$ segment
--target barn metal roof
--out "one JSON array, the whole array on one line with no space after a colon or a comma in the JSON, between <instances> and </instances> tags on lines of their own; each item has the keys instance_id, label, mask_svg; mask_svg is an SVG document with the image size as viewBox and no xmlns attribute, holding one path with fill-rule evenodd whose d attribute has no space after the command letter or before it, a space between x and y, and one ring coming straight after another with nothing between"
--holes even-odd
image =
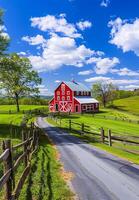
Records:
<instances>
[{"instance_id":1,"label":"barn metal roof","mask_svg":"<svg viewBox=\"0 0 139 200\"><path fill-rule=\"evenodd\" d=\"M99 103L97 100L91 97L87 97L85 96L83 97L75 97L75 98L80 104L91 103Z\"/></svg>"},{"instance_id":2,"label":"barn metal roof","mask_svg":"<svg viewBox=\"0 0 139 200\"><path fill-rule=\"evenodd\" d=\"M77 83L73 81L64 81L65 84L73 91L90 91L90 89L83 84L78 82L79 83Z\"/></svg>"}]
</instances>

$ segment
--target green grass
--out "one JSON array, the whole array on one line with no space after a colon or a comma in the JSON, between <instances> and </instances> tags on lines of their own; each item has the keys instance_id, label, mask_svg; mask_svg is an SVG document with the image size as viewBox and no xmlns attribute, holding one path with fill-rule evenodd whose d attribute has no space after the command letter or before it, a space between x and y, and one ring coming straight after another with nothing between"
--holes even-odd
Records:
<instances>
[{"instance_id":1,"label":"green grass","mask_svg":"<svg viewBox=\"0 0 139 200\"><path fill-rule=\"evenodd\" d=\"M20 105L20 109L21 111L25 110L23 111L38 109L44 108L48 109L48 106L40 105ZM16 105L0 105L0 114L2 112L9 111L10 110L15 112L16 110Z\"/></svg>"},{"instance_id":2,"label":"green grass","mask_svg":"<svg viewBox=\"0 0 139 200\"><path fill-rule=\"evenodd\" d=\"M64 128L64 130L69 131L69 119L71 119L71 121L79 123L83 123L90 126L89 130L92 132L92 134L86 134L82 135L81 135L75 130L81 130L81 125L72 124L72 126L73 130L69 132L79 138L90 144L100 148L122 158L124 158L132 162L139 164L139 145L137 146L130 145L126 143L117 142L113 141L113 146L109 148L107 140L103 145L100 141L100 136L97 136L93 135L93 132L96 133L95 132L100 134L100 128L103 127L105 131L105 135L107 135L108 129L111 129L112 133L112 135L119 136L123 136L127 137L134 136L138 137L138 138L134 139L131 140L135 140L139 142L139 130L139 124L135 123L132 123L125 120L123 122L123 116L131 120L138 120L138 116L135 116L129 113L130 114L123 112L125 113L116 110L110 109L102 109L100 113L96 114L94 118L92 114L76 114L57 116L62 119L61 122L61 128ZM60 128L59 119L57 123L51 119L47 119L48 121L49 122L56 126ZM119 120L115 120L113 117L117 116L118 115ZM111 117L112 119L107 119L108 116L110 118ZM102 116L105 116L106 118L102 118Z\"/></svg>"},{"instance_id":3,"label":"green grass","mask_svg":"<svg viewBox=\"0 0 139 200\"><path fill-rule=\"evenodd\" d=\"M61 165L59 161L58 161L56 157L57 151L54 147L50 142L46 136L41 136L40 142L39 143L39 147L37 151L34 155L32 161L32 166L30 174L22 190L20 195L19 200L37 200L41 199L42 200L50 199L59 200L57 199L64 200L68 200L73 199L73 194L68 187L66 182L65 181L61 176ZM12 144L14 145L21 142L21 132L20 130L15 133L10 133L10 129L11 125L10 124L12 121L12 127L13 131L16 127L17 131L19 128L24 115L21 113L17 114L0 114L0 145L4 139L10 139L12 140ZM23 163L21 162L16 173L15 172L15 176L16 184L23 171L24 167ZM23 105L22 109L27 110L39 108L42 106L29 106ZM0 200L4 200L4 190L3 188L0 192ZM5 111L9 110L9 105L7 106L0 106L3 110L4 111ZM0 164L0 177L2 176L3 172L3 166L4 165ZM30 122L35 120L35 116L33 116L34 117L28 121ZM16 153L20 153L22 152L22 148L17 151ZM0 154L2 151L2 145L0 148ZM12 106L12 109L16 107Z\"/></svg>"},{"instance_id":4,"label":"green grass","mask_svg":"<svg viewBox=\"0 0 139 200\"><path fill-rule=\"evenodd\" d=\"M70 119L74 122L83 123L90 126L91 129L94 130L99 131L100 128L103 127L105 131L106 135L109 128L110 129L114 134L127 135L131 136L131 135L135 136L139 136L139 124L121 120L110 119L98 117L101 116L101 113L105 114L105 116L114 116L115 112L116 114L118 113L120 114L120 111L110 110L111 109L106 109L101 111L100 114L96 114L94 118L92 114L82 114L84 115L79 114L63 115L58 116L62 118L62 126L66 127L68 124L69 119ZM80 129L80 127L74 124L75 128ZM130 118L131 120L132 116L132 114ZM124 114L122 113L121 113L122 116ZM130 116L128 113L128 117ZM125 113L124 116L126 115ZM138 118L137 116L136 119Z\"/></svg>"},{"instance_id":5,"label":"green grass","mask_svg":"<svg viewBox=\"0 0 139 200\"><path fill-rule=\"evenodd\" d=\"M139 116L139 96L135 96L126 98L122 99L119 99L114 101L114 107L120 110L128 112Z\"/></svg>"},{"instance_id":6,"label":"green grass","mask_svg":"<svg viewBox=\"0 0 139 200\"><path fill-rule=\"evenodd\" d=\"M28 178L20 196L19 200L30 200L34 199L39 200L39 199L44 200L50 199L57 200L69 200L73 199L73 194L65 182L63 178L60 174L62 165L60 163L57 159L57 153L56 149L55 149L47 138L46 136L42 136L40 140L40 143L38 151L36 152L32 161L32 170Z\"/></svg>"}]
</instances>

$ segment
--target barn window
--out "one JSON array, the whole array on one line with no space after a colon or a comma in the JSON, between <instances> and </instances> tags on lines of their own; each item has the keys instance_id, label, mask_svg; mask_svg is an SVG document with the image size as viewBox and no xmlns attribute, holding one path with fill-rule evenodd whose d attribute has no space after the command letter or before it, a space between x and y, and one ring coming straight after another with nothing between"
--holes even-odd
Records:
<instances>
[{"instance_id":1,"label":"barn window","mask_svg":"<svg viewBox=\"0 0 139 200\"><path fill-rule=\"evenodd\" d=\"M67 100L70 100L70 96L67 96Z\"/></svg>"},{"instance_id":2,"label":"barn window","mask_svg":"<svg viewBox=\"0 0 139 200\"><path fill-rule=\"evenodd\" d=\"M63 101L65 101L65 97L63 95L62 100Z\"/></svg>"},{"instance_id":3,"label":"barn window","mask_svg":"<svg viewBox=\"0 0 139 200\"><path fill-rule=\"evenodd\" d=\"M67 91L67 95L70 95L70 91Z\"/></svg>"},{"instance_id":4,"label":"barn window","mask_svg":"<svg viewBox=\"0 0 139 200\"><path fill-rule=\"evenodd\" d=\"M57 95L60 95L60 91L57 91Z\"/></svg>"},{"instance_id":5,"label":"barn window","mask_svg":"<svg viewBox=\"0 0 139 200\"><path fill-rule=\"evenodd\" d=\"M86 105L83 105L83 110L86 110Z\"/></svg>"},{"instance_id":6,"label":"barn window","mask_svg":"<svg viewBox=\"0 0 139 200\"><path fill-rule=\"evenodd\" d=\"M79 95L79 91L77 91L76 93L77 97Z\"/></svg>"},{"instance_id":7,"label":"barn window","mask_svg":"<svg viewBox=\"0 0 139 200\"><path fill-rule=\"evenodd\" d=\"M60 96L57 96L57 100L60 100Z\"/></svg>"}]
</instances>

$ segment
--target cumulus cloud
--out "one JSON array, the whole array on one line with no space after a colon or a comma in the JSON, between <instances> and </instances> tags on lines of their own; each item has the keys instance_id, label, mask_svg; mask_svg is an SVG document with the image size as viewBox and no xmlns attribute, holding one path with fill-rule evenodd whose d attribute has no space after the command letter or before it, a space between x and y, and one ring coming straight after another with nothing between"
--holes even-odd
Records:
<instances>
[{"instance_id":1,"label":"cumulus cloud","mask_svg":"<svg viewBox=\"0 0 139 200\"><path fill-rule=\"evenodd\" d=\"M90 21L86 20L87 21L81 21L77 23L76 22L77 27L81 30L86 30L84 29L89 28L93 25L92 24Z\"/></svg>"},{"instance_id":2,"label":"cumulus cloud","mask_svg":"<svg viewBox=\"0 0 139 200\"><path fill-rule=\"evenodd\" d=\"M131 70L125 67L126 68L116 69L112 69L112 71L110 72L115 73L121 76L139 76L139 72Z\"/></svg>"},{"instance_id":3,"label":"cumulus cloud","mask_svg":"<svg viewBox=\"0 0 139 200\"><path fill-rule=\"evenodd\" d=\"M96 65L95 70L96 74L108 74L106 73L111 72L111 69L116 66L116 65L120 63L119 59L117 57L109 58L94 57L90 58L88 61L87 60L88 64L94 63Z\"/></svg>"},{"instance_id":4,"label":"cumulus cloud","mask_svg":"<svg viewBox=\"0 0 139 200\"><path fill-rule=\"evenodd\" d=\"M108 23L108 25L111 29L111 38L110 43L115 45L123 50L123 52L133 51L138 57L139 55L139 18L137 18L134 20L130 21L126 20L122 20L121 18L116 18L118 19L112 20Z\"/></svg>"},{"instance_id":5,"label":"cumulus cloud","mask_svg":"<svg viewBox=\"0 0 139 200\"><path fill-rule=\"evenodd\" d=\"M86 71L82 71L78 72L78 75L89 75L93 73L93 70L84 70Z\"/></svg>"},{"instance_id":6,"label":"cumulus cloud","mask_svg":"<svg viewBox=\"0 0 139 200\"><path fill-rule=\"evenodd\" d=\"M108 7L110 3L110 0L102 0L100 4L100 6L104 7Z\"/></svg>"},{"instance_id":7,"label":"cumulus cloud","mask_svg":"<svg viewBox=\"0 0 139 200\"><path fill-rule=\"evenodd\" d=\"M41 31L45 31L45 32L47 31L52 34L53 33L61 33L65 36L72 37L72 38L76 38L81 37L81 36L80 32L79 34L74 24L70 23L68 23L65 17L67 16L63 13L58 16L57 17L52 15L48 15L43 17L34 17L30 19L31 21L31 25L32 27L36 27L40 29Z\"/></svg>"},{"instance_id":8,"label":"cumulus cloud","mask_svg":"<svg viewBox=\"0 0 139 200\"><path fill-rule=\"evenodd\" d=\"M118 86L122 85L137 84L139 84L139 80L137 79L115 79L108 77L103 76L100 76L96 77L92 77L84 80L89 83L101 82L112 83L115 85L120 85Z\"/></svg>"},{"instance_id":9,"label":"cumulus cloud","mask_svg":"<svg viewBox=\"0 0 139 200\"><path fill-rule=\"evenodd\" d=\"M41 56L32 56L34 55L29 56L29 58L34 68L39 71L46 71L58 69L60 67L64 65L69 65L78 67L82 67L88 58L94 54L94 51L91 50L83 45L77 46L75 41L73 38L65 37L59 37L58 35L54 35L49 39L48 39L46 44L45 48L44 48Z\"/></svg>"},{"instance_id":10,"label":"cumulus cloud","mask_svg":"<svg viewBox=\"0 0 139 200\"><path fill-rule=\"evenodd\" d=\"M27 42L31 45L38 45L43 44L43 46L46 42L46 41L42 35L38 35L34 37L24 36L23 35L22 40Z\"/></svg>"},{"instance_id":11,"label":"cumulus cloud","mask_svg":"<svg viewBox=\"0 0 139 200\"><path fill-rule=\"evenodd\" d=\"M139 89L139 85L127 85L125 86L120 86L120 89L128 90L132 90Z\"/></svg>"},{"instance_id":12,"label":"cumulus cloud","mask_svg":"<svg viewBox=\"0 0 139 200\"><path fill-rule=\"evenodd\" d=\"M111 58L104 58L104 52L100 51L95 51L86 47L84 44L77 44L76 38L81 36L76 29L77 25L79 29L83 30L92 26L91 22L87 21L81 21L74 24L68 23L66 19L66 15L63 13L58 16L48 15L44 17L37 17L31 18L31 25L34 27L38 27L40 30L48 32L49 34L46 40L43 36L39 34L33 37L27 36L22 37L22 40L26 41L31 45L37 45L37 49L41 49L42 52L40 52L35 55L29 55L29 59L30 59L34 69L40 72L44 71L48 71L57 69L63 66L69 66L82 67L86 64L95 64L95 72L98 74L105 74L109 72L115 66L119 63L119 59L115 57ZM83 75L86 73L91 73L91 71L87 72L80 72L79 75Z\"/></svg>"}]
</instances>

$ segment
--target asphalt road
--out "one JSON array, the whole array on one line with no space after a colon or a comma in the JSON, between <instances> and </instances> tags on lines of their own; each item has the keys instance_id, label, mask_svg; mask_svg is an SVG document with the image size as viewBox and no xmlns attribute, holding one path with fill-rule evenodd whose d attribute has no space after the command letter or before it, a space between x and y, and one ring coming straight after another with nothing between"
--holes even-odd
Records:
<instances>
[{"instance_id":1,"label":"asphalt road","mask_svg":"<svg viewBox=\"0 0 139 200\"><path fill-rule=\"evenodd\" d=\"M75 176L71 183L80 200L139 200L139 166L128 162L111 155L103 151L84 143L77 138L72 136L67 133L61 131L47 123L43 118L39 117L37 120L37 124L41 127L45 129L45 130L49 136L57 146L59 150L61 155L61 159L64 165L65 170L73 172Z\"/></svg>"}]
</instances>

